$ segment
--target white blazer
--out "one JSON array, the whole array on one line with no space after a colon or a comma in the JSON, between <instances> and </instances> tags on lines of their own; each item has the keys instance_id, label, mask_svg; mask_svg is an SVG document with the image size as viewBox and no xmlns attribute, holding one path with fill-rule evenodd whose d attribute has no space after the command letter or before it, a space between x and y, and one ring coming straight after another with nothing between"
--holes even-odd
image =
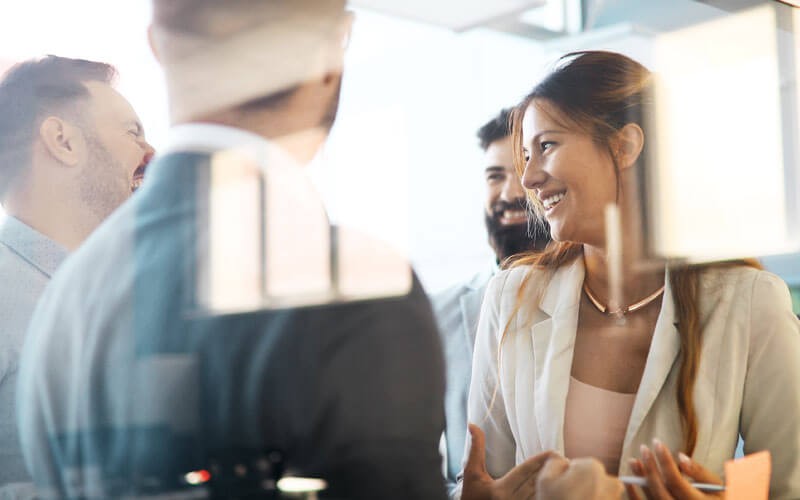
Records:
<instances>
[{"instance_id":1,"label":"white blazer","mask_svg":"<svg viewBox=\"0 0 800 500\"><path fill-rule=\"evenodd\" d=\"M800 499L800 325L792 311L790 297L785 283L772 274L748 267L707 270L701 281L701 317L704 323L701 357L694 393L698 422L698 437L693 459L722 476L725 461L733 457L739 434L743 436L746 454L765 449L772 453L771 499ZM514 268L498 274L487 287L477 333L467 417L486 432L487 467L490 474L497 478L529 457L549 449L564 453L564 416L574 348L584 269L582 258L557 270L540 296L538 306L531 286L526 287L518 314L512 315L521 281L527 272L542 273L529 267ZM639 446L658 438L673 450L681 449L682 434L676 398L680 346L671 291L668 279L644 371L627 428L620 463L620 475L631 473L627 459L639 456ZM507 323L510 327L502 346L498 362L498 342Z\"/></svg>"}]
</instances>

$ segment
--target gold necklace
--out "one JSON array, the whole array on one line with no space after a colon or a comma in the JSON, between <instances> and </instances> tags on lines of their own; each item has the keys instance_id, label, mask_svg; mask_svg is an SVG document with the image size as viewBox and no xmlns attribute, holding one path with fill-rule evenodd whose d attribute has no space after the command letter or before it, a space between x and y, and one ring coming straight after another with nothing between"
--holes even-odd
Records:
<instances>
[{"instance_id":1,"label":"gold necklace","mask_svg":"<svg viewBox=\"0 0 800 500\"><path fill-rule=\"evenodd\" d=\"M584 281L583 286L583 290L589 300L601 313L609 315L624 315L639 310L652 302L663 293L665 287L663 284L661 287L651 294L637 302L620 308L614 311L609 311L608 307L600 302L593 293L586 282Z\"/></svg>"}]
</instances>

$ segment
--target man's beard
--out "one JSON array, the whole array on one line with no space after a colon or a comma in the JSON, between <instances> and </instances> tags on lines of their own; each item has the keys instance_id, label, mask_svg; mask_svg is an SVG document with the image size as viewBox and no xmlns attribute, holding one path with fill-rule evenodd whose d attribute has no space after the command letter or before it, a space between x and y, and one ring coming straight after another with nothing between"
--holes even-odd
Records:
<instances>
[{"instance_id":1,"label":"man's beard","mask_svg":"<svg viewBox=\"0 0 800 500\"><path fill-rule=\"evenodd\" d=\"M491 214L487 213L485 219L490 245L494 248L499 264L507 258L517 254L542 251L550 241L550 230L546 222L532 216L528 217L528 222L514 225L503 225L500 221L505 210L524 210L530 214L525 200L518 200L514 204L501 201L493 205Z\"/></svg>"},{"instance_id":2,"label":"man's beard","mask_svg":"<svg viewBox=\"0 0 800 500\"><path fill-rule=\"evenodd\" d=\"M87 137L88 158L89 168L85 169L80 180L80 192L81 202L88 207L94 213L98 220L102 221L131 196L131 187L124 165L114 158L110 151L95 137Z\"/></svg>"}]
</instances>

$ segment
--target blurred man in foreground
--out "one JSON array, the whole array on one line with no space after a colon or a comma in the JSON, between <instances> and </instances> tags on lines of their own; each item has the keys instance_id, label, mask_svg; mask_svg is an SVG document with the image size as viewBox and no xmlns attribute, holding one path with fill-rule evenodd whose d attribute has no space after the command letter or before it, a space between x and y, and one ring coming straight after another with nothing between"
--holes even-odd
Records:
<instances>
[{"instance_id":1,"label":"blurred man in foreground","mask_svg":"<svg viewBox=\"0 0 800 500\"><path fill-rule=\"evenodd\" d=\"M167 78L173 127L164 153L150 167L148 182L68 263L46 291L31 328L20 385L27 397L19 403L23 448L42 496L107 498L210 493L213 497L275 497L291 477L324 479L322 496L355 499L444 499L437 444L443 428L444 369L434 319L425 294L405 263L401 266L366 240L328 225L319 200L305 186L302 168L324 144L337 111L342 61L351 22L342 0L253 1L154 0L151 42Z\"/></svg>"},{"instance_id":2,"label":"blurred man in foreground","mask_svg":"<svg viewBox=\"0 0 800 500\"><path fill-rule=\"evenodd\" d=\"M0 225L0 332L0 481L3 499L21 491L21 483L29 480L19 443L15 415L15 398L18 362L26 330L37 301L53 273L70 251L75 250L107 216L128 198L140 181L153 150L145 140L141 123L131 106L112 86L116 70L109 64L51 56L17 63L0 78L0 197L6 215Z\"/></svg>"}]
</instances>

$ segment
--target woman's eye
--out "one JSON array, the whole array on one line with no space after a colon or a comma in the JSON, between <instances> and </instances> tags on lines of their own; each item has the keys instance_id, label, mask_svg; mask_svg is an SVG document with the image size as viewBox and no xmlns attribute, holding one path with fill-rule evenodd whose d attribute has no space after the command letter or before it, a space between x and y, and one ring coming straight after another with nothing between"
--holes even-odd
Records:
<instances>
[{"instance_id":1,"label":"woman's eye","mask_svg":"<svg viewBox=\"0 0 800 500\"><path fill-rule=\"evenodd\" d=\"M526 149L523 153L524 161L527 163L530 159L530 155L528 151Z\"/></svg>"},{"instance_id":2,"label":"woman's eye","mask_svg":"<svg viewBox=\"0 0 800 500\"><path fill-rule=\"evenodd\" d=\"M540 144L541 151L544 152L551 148L551 147L555 145L555 142L551 141L542 141Z\"/></svg>"}]
</instances>

